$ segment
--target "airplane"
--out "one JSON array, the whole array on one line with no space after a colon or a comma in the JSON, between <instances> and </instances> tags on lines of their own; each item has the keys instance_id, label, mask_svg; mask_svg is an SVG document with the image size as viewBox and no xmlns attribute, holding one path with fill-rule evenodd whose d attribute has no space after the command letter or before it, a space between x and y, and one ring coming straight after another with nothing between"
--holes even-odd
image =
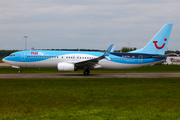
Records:
<instances>
[{"instance_id":1,"label":"airplane","mask_svg":"<svg viewBox=\"0 0 180 120\"><path fill-rule=\"evenodd\" d=\"M12 65L13 68L19 68L18 73L21 73L21 67L36 67L40 68L42 67L53 68L57 68L58 71L62 71L71 72L75 71L79 69L84 69L84 75L88 75L90 74L90 70L95 69L129 69L147 66L162 62L166 60L167 56L171 55L173 54L165 54L165 52L169 39L173 24L171 23L166 23L160 30L149 42L146 46L141 49L125 53L114 52L113 44L110 45L108 49L104 52L98 52L76 51L61 51L39 50L31 50L21 51L15 52L4 58L3 57L3 62Z\"/></svg>"}]
</instances>

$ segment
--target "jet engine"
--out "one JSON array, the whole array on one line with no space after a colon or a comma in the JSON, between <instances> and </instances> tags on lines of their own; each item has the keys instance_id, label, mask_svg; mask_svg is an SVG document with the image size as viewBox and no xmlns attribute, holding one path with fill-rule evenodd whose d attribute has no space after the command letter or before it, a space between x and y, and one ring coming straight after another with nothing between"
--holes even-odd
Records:
<instances>
[{"instance_id":1,"label":"jet engine","mask_svg":"<svg viewBox=\"0 0 180 120\"><path fill-rule=\"evenodd\" d=\"M57 67L58 71L72 72L76 70L75 69L74 64L68 63L58 63Z\"/></svg>"}]
</instances>

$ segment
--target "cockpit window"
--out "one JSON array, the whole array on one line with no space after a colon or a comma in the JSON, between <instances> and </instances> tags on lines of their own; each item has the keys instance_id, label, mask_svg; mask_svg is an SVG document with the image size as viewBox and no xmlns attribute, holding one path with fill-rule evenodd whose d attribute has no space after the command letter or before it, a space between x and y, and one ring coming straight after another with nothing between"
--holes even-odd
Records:
<instances>
[{"instance_id":1,"label":"cockpit window","mask_svg":"<svg viewBox=\"0 0 180 120\"><path fill-rule=\"evenodd\" d=\"M9 55L12 57L13 57L16 55L14 54Z\"/></svg>"}]
</instances>

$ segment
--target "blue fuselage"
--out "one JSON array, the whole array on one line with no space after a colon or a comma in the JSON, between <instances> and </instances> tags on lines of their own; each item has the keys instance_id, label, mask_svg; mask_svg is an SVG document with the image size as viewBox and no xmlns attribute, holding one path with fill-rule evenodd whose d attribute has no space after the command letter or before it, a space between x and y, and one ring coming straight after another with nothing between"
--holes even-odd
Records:
<instances>
[{"instance_id":1,"label":"blue fuselage","mask_svg":"<svg viewBox=\"0 0 180 120\"><path fill-rule=\"evenodd\" d=\"M65 63L63 62L74 64L77 69L85 69L83 68L87 66L85 65L76 65L76 63L85 61L96 58L103 55L105 53L101 52L95 52L75 51L48 51L36 50L34 51L21 51L13 53L9 56L4 58L3 61L12 65L12 66L25 67L57 67L58 62L59 63ZM156 63L164 61L167 57L156 58L152 57L158 55L150 54L146 54L140 53L142 54L136 53L123 53L111 52L108 57L106 57L98 62L97 64L90 67L89 69L97 68L102 69L126 69L139 67L148 65L152 65Z\"/></svg>"}]
</instances>

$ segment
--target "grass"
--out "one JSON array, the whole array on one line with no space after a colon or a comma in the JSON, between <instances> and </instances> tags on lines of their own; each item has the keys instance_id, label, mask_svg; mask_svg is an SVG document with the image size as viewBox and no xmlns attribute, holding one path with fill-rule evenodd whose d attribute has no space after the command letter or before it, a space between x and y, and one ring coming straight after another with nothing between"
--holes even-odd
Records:
<instances>
[{"instance_id":1,"label":"grass","mask_svg":"<svg viewBox=\"0 0 180 120\"><path fill-rule=\"evenodd\" d=\"M41 119L46 120L52 119L71 120L139 120L144 120L142 119L151 120L175 120L180 119L180 86L180 79L178 78L134 78L103 78L75 79L70 79L0 79L0 119L9 120L18 120L23 119L30 120L37 120Z\"/></svg>"},{"instance_id":2,"label":"grass","mask_svg":"<svg viewBox=\"0 0 180 120\"><path fill-rule=\"evenodd\" d=\"M180 65L155 65L153 66L148 66L139 68L123 70L102 70L104 69L100 70L91 70L91 73L143 73L152 72L150 73L155 72L180 72ZM25 73L73 73L71 72L61 72L57 71L57 68L39 68L41 69L37 68L21 68L22 72L22 74ZM17 73L18 69L17 69L10 67L0 67L0 74L13 73ZM75 71L74 73L83 73L83 70L77 70L79 71Z\"/></svg>"}]
</instances>

